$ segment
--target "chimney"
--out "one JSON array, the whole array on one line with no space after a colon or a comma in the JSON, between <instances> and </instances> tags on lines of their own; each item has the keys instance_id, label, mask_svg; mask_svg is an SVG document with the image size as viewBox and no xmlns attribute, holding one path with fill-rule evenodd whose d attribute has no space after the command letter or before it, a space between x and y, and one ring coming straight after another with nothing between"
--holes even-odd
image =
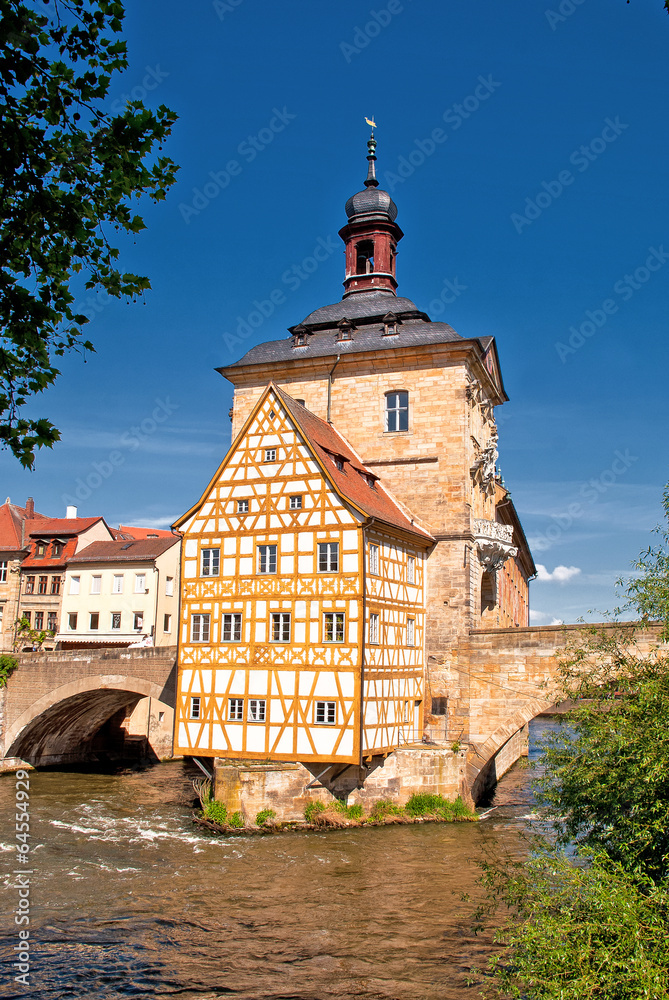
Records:
<instances>
[{"instance_id":1,"label":"chimney","mask_svg":"<svg viewBox=\"0 0 669 1000\"><path fill-rule=\"evenodd\" d=\"M27 518L34 518L34 500L32 497L28 497L25 508Z\"/></svg>"},{"instance_id":2,"label":"chimney","mask_svg":"<svg viewBox=\"0 0 669 1000\"><path fill-rule=\"evenodd\" d=\"M77 518L77 513L78 509L77 506L72 505L68 505L66 509L66 519L73 519Z\"/></svg>"}]
</instances>

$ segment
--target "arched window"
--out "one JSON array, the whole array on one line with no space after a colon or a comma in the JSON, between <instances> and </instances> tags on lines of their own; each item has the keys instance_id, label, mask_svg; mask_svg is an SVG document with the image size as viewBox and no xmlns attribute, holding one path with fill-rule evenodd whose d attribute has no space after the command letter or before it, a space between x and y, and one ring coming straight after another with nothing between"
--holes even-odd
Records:
<instances>
[{"instance_id":1,"label":"arched window","mask_svg":"<svg viewBox=\"0 0 669 1000\"><path fill-rule=\"evenodd\" d=\"M356 245L356 274L362 274L374 272L374 244L372 240L363 240Z\"/></svg>"},{"instance_id":2,"label":"arched window","mask_svg":"<svg viewBox=\"0 0 669 1000\"><path fill-rule=\"evenodd\" d=\"M496 582L494 572L487 571L482 574L481 589L481 614L494 609L496 604Z\"/></svg>"},{"instance_id":3,"label":"arched window","mask_svg":"<svg viewBox=\"0 0 669 1000\"><path fill-rule=\"evenodd\" d=\"M387 392L385 398L385 430L389 432L408 431L408 414L409 410L408 397L408 392L405 391Z\"/></svg>"}]
</instances>

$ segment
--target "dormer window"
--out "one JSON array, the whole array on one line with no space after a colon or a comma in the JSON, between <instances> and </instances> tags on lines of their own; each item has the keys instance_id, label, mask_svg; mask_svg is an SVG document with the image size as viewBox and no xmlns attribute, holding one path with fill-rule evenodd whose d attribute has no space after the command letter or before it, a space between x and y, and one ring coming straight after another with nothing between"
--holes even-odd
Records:
<instances>
[{"instance_id":1,"label":"dormer window","mask_svg":"<svg viewBox=\"0 0 669 1000\"><path fill-rule=\"evenodd\" d=\"M293 329L293 347L307 346L308 342L308 337L309 331L301 324Z\"/></svg>"},{"instance_id":2,"label":"dormer window","mask_svg":"<svg viewBox=\"0 0 669 1000\"><path fill-rule=\"evenodd\" d=\"M353 324L347 319L342 319L338 325L338 330L337 341L348 341L352 340Z\"/></svg>"},{"instance_id":3,"label":"dormer window","mask_svg":"<svg viewBox=\"0 0 669 1000\"><path fill-rule=\"evenodd\" d=\"M392 313L387 313L383 320L384 325L383 336L390 336L397 335L399 323L396 316Z\"/></svg>"},{"instance_id":4,"label":"dormer window","mask_svg":"<svg viewBox=\"0 0 669 1000\"><path fill-rule=\"evenodd\" d=\"M35 557L39 558L43 558L45 556L46 548L46 542L42 541L38 541L36 544Z\"/></svg>"}]
</instances>

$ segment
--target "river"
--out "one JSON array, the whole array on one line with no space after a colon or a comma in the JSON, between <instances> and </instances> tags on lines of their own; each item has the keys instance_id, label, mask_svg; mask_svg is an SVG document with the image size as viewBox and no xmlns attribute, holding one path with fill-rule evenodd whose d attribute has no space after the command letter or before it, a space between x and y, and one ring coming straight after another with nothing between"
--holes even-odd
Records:
<instances>
[{"instance_id":1,"label":"river","mask_svg":"<svg viewBox=\"0 0 669 1000\"><path fill-rule=\"evenodd\" d=\"M31 972L29 988L15 982L13 946L19 941L13 915L17 902L16 857L12 843L15 779L10 775L0 778L3 873L2 961L3 981L0 996L50 1000L149 998L268 1000L359 998L396 1000L461 1000L479 995L466 981L470 966L483 963L489 944L469 929L473 904L459 898L464 891L476 895L476 858L496 848L522 852L521 834L533 812L527 762L519 762L500 782L479 824L411 826L219 838L201 832L191 823L192 771L185 762L176 761L145 769L108 773L40 771L30 773L31 844L30 929ZM550 723L538 719L531 727L530 757L536 755L536 737Z\"/></svg>"}]
</instances>

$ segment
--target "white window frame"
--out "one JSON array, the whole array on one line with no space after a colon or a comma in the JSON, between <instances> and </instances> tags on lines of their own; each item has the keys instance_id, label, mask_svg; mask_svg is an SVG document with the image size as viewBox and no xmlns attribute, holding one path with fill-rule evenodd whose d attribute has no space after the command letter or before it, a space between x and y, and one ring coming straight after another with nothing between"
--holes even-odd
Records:
<instances>
[{"instance_id":1,"label":"white window frame","mask_svg":"<svg viewBox=\"0 0 669 1000\"><path fill-rule=\"evenodd\" d=\"M281 612L272 612L270 616L270 638L272 642L286 643L291 641L291 613Z\"/></svg>"},{"instance_id":2,"label":"white window frame","mask_svg":"<svg viewBox=\"0 0 669 1000\"><path fill-rule=\"evenodd\" d=\"M201 551L201 575L211 577L218 576L220 572L220 548L203 548Z\"/></svg>"},{"instance_id":3,"label":"white window frame","mask_svg":"<svg viewBox=\"0 0 669 1000\"><path fill-rule=\"evenodd\" d=\"M202 718L202 700L200 696L191 696L190 701L190 709L189 718L198 720Z\"/></svg>"},{"instance_id":4,"label":"white window frame","mask_svg":"<svg viewBox=\"0 0 669 1000\"><path fill-rule=\"evenodd\" d=\"M122 612L111 612L111 624L110 626L111 630L120 630L122 622ZM114 621L115 618L118 618L118 625L115 626Z\"/></svg>"},{"instance_id":5,"label":"white window frame","mask_svg":"<svg viewBox=\"0 0 669 1000\"><path fill-rule=\"evenodd\" d=\"M70 577L69 594L75 596L80 594L80 590L81 578L79 575L74 575Z\"/></svg>"},{"instance_id":6,"label":"white window frame","mask_svg":"<svg viewBox=\"0 0 669 1000\"><path fill-rule=\"evenodd\" d=\"M76 631L78 624L78 612L69 612L68 615L68 631ZM74 624L71 622L74 618Z\"/></svg>"},{"instance_id":7,"label":"white window frame","mask_svg":"<svg viewBox=\"0 0 669 1000\"><path fill-rule=\"evenodd\" d=\"M391 433L406 433L409 429L409 393L405 390L392 390L385 393L385 431ZM400 424L404 422L403 417L405 417L406 426L401 428ZM401 397L406 397L406 402L404 406Z\"/></svg>"},{"instance_id":8,"label":"white window frame","mask_svg":"<svg viewBox=\"0 0 669 1000\"><path fill-rule=\"evenodd\" d=\"M134 592L136 594L143 594L147 591L146 580L146 573L135 573Z\"/></svg>"},{"instance_id":9,"label":"white window frame","mask_svg":"<svg viewBox=\"0 0 669 1000\"><path fill-rule=\"evenodd\" d=\"M415 646L415 618L411 617L407 617L406 622L406 635L405 644L407 647L411 647Z\"/></svg>"},{"instance_id":10,"label":"white window frame","mask_svg":"<svg viewBox=\"0 0 669 1000\"><path fill-rule=\"evenodd\" d=\"M258 545L258 573L263 575L272 574L276 574L277 570L277 554L278 546L275 544ZM273 563L275 568L271 568Z\"/></svg>"},{"instance_id":11,"label":"white window frame","mask_svg":"<svg viewBox=\"0 0 669 1000\"><path fill-rule=\"evenodd\" d=\"M266 699L249 698L248 718L248 722L263 723L266 721Z\"/></svg>"},{"instance_id":12,"label":"white window frame","mask_svg":"<svg viewBox=\"0 0 669 1000\"><path fill-rule=\"evenodd\" d=\"M92 595L100 595L102 588L102 576L99 574L95 574L91 576L90 593Z\"/></svg>"},{"instance_id":13,"label":"white window frame","mask_svg":"<svg viewBox=\"0 0 669 1000\"><path fill-rule=\"evenodd\" d=\"M317 565L319 573L339 573L339 543L335 541L317 542Z\"/></svg>"},{"instance_id":14,"label":"white window frame","mask_svg":"<svg viewBox=\"0 0 669 1000\"><path fill-rule=\"evenodd\" d=\"M58 631L58 613L55 611L47 611L47 630L54 633ZM53 626L49 625L50 620L53 620ZM1 620L1 614L0 616L0 622Z\"/></svg>"},{"instance_id":15,"label":"white window frame","mask_svg":"<svg viewBox=\"0 0 669 1000\"><path fill-rule=\"evenodd\" d=\"M337 717L337 705L336 701L316 701L314 709L314 725L336 725Z\"/></svg>"},{"instance_id":16,"label":"white window frame","mask_svg":"<svg viewBox=\"0 0 669 1000\"><path fill-rule=\"evenodd\" d=\"M237 499L236 512L238 513L249 513L249 499Z\"/></svg>"},{"instance_id":17,"label":"white window frame","mask_svg":"<svg viewBox=\"0 0 669 1000\"><path fill-rule=\"evenodd\" d=\"M416 580L415 569L415 557L411 555L407 555L407 582L410 584L415 584Z\"/></svg>"},{"instance_id":18,"label":"white window frame","mask_svg":"<svg viewBox=\"0 0 669 1000\"><path fill-rule=\"evenodd\" d=\"M123 594L124 584L124 574L114 574L113 578L112 587L112 594Z\"/></svg>"},{"instance_id":19,"label":"white window frame","mask_svg":"<svg viewBox=\"0 0 669 1000\"><path fill-rule=\"evenodd\" d=\"M379 645L379 631L380 617L379 613L370 613L368 633L368 642L375 645Z\"/></svg>"},{"instance_id":20,"label":"white window frame","mask_svg":"<svg viewBox=\"0 0 669 1000\"><path fill-rule=\"evenodd\" d=\"M303 509L303 497L302 493L297 495L289 495L289 509L294 510L299 510Z\"/></svg>"},{"instance_id":21,"label":"white window frame","mask_svg":"<svg viewBox=\"0 0 669 1000\"><path fill-rule=\"evenodd\" d=\"M210 634L211 614L193 614L191 617L191 642L209 642Z\"/></svg>"},{"instance_id":22,"label":"white window frame","mask_svg":"<svg viewBox=\"0 0 669 1000\"><path fill-rule=\"evenodd\" d=\"M2 560L0 563L0 583L5 583L7 580L8 560Z\"/></svg>"},{"instance_id":23,"label":"white window frame","mask_svg":"<svg viewBox=\"0 0 669 1000\"><path fill-rule=\"evenodd\" d=\"M228 721L243 722L244 716L244 698L229 698L228 703Z\"/></svg>"},{"instance_id":24,"label":"white window frame","mask_svg":"<svg viewBox=\"0 0 669 1000\"><path fill-rule=\"evenodd\" d=\"M277 458L277 448L266 448L264 451L264 463L271 463L276 462Z\"/></svg>"},{"instance_id":25,"label":"white window frame","mask_svg":"<svg viewBox=\"0 0 669 1000\"><path fill-rule=\"evenodd\" d=\"M165 583L165 596L174 596L174 578L167 575Z\"/></svg>"},{"instance_id":26,"label":"white window frame","mask_svg":"<svg viewBox=\"0 0 669 1000\"><path fill-rule=\"evenodd\" d=\"M144 631L144 614L143 610L138 612L134 612L133 619L133 631Z\"/></svg>"},{"instance_id":27,"label":"white window frame","mask_svg":"<svg viewBox=\"0 0 669 1000\"><path fill-rule=\"evenodd\" d=\"M369 543L368 556L368 572L372 575L379 575L379 545L375 543Z\"/></svg>"},{"instance_id":28,"label":"white window frame","mask_svg":"<svg viewBox=\"0 0 669 1000\"><path fill-rule=\"evenodd\" d=\"M234 612L236 613L226 613L222 614L221 631L221 642L240 642L242 637L242 613Z\"/></svg>"},{"instance_id":29,"label":"white window frame","mask_svg":"<svg viewBox=\"0 0 669 1000\"><path fill-rule=\"evenodd\" d=\"M323 643L342 643L346 641L346 619L345 612L336 611L334 612L325 612L323 615ZM327 638L329 629L331 632L331 638ZM337 637L341 634L341 638Z\"/></svg>"}]
</instances>

